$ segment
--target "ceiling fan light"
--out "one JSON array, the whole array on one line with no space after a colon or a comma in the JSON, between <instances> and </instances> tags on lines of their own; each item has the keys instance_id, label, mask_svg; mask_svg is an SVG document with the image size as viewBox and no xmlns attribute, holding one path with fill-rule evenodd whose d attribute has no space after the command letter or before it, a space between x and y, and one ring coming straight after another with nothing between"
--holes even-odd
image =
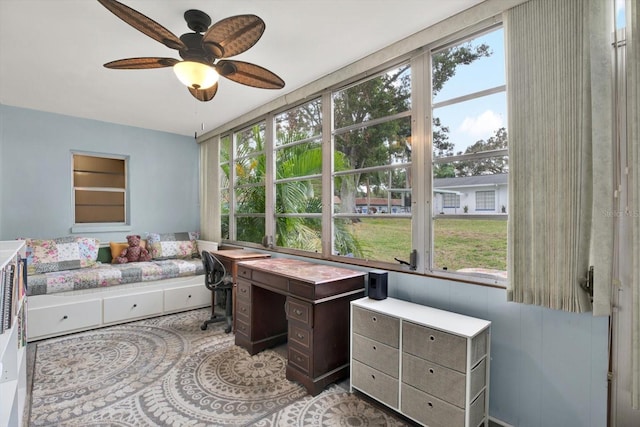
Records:
<instances>
[{"instance_id":1,"label":"ceiling fan light","mask_svg":"<svg viewBox=\"0 0 640 427\"><path fill-rule=\"evenodd\" d=\"M218 82L219 75L214 67L198 62L192 61L182 61L175 64L173 67L174 72L180 81L186 86L195 89L208 89Z\"/></svg>"}]
</instances>

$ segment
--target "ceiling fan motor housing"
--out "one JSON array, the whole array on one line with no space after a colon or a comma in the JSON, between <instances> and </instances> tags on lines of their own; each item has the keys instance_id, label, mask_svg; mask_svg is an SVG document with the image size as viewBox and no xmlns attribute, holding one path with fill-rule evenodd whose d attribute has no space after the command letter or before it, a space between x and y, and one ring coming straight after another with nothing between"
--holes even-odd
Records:
<instances>
[{"instance_id":1,"label":"ceiling fan motor housing","mask_svg":"<svg viewBox=\"0 0 640 427\"><path fill-rule=\"evenodd\" d=\"M212 65L215 59L215 57L203 49L202 41L203 35L199 33L196 32L192 33L186 33L180 36L181 41L186 45L186 49L180 49L179 54L184 60L200 62L208 65Z\"/></svg>"}]
</instances>

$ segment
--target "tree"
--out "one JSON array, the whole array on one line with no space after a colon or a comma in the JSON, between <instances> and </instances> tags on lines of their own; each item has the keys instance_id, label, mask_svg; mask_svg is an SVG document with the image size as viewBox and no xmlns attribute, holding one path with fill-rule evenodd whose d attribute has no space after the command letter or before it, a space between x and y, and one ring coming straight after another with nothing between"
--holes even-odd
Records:
<instances>
[{"instance_id":1,"label":"tree","mask_svg":"<svg viewBox=\"0 0 640 427\"><path fill-rule=\"evenodd\" d=\"M503 156L496 156L470 161L466 161L458 162L455 167L456 171L456 176L471 176L508 173L508 160ZM494 150L506 149L508 142L506 129L503 127L496 131L494 136L490 137L487 141L480 140L467 148L464 154L468 154L477 153Z\"/></svg>"}]
</instances>

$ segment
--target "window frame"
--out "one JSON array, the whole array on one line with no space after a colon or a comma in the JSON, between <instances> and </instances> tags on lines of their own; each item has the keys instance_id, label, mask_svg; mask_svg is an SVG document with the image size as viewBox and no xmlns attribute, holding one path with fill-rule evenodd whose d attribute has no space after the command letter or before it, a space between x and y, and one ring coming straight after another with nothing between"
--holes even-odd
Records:
<instances>
[{"instance_id":1,"label":"window frame","mask_svg":"<svg viewBox=\"0 0 640 427\"><path fill-rule=\"evenodd\" d=\"M72 220L71 233L131 231L130 208L130 175L129 171L130 157L129 155L90 152L78 150L71 150L70 155L70 179ZM124 193L124 204L123 209L124 221L120 222L77 222L76 217L76 190L89 191L111 191ZM75 156L80 156L111 159L124 161L124 188L112 187L76 187L74 177L75 170L74 165Z\"/></svg>"},{"instance_id":2,"label":"window frame","mask_svg":"<svg viewBox=\"0 0 640 427\"><path fill-rule=\"evenodd\" d=\"M440 160L433 158L432 141L431 60L431 52L443 49L450 45L491 32L504 26L497 15L464 30L459 31L385 63L370 68L360 74L331 85L294 103L279 106L273 110L255 117L250 121L226 129L219 137L240 131L262 120L266 122L265 148L267 159L267 175L265 179L266 200L265 207L265 235L261 244L240 241L230 238L228 243L261 249L268 248L276 252L343 263L367 268L379 268L391 271L407 272L461 282L506 288L505 282L499 279L431 269L431 260L433 249L433 217L432 166ZM413 152L410 164L412 184L411 212L405 215L411 222L412 246L418 253L416 269L412 270L405 265L364 259L357 259L334 254L333 218L355 216L350 214L335 214L332 162L334 153L333 142L337 134L403 117L410 116ZM273 246L276 216L274 207L275 181L274 175L275 118L278 114L296 107L317 97L321 97L323 118L322 131L323 157L322 185L323 189L322 236L323 251L319 253ZM356 84L403 65L409 63L411 74L411 109L407 112L354 124L335 131L333 127L333 92ZM508 149L462 155L454 157L466 160L508 155ZM470 95L475 97L506 90L506 84L495 88L486 89ZM233 236L235 201L230 207L229 237ZM231 184L231 199L236 188ZM455 159L448 157L441 160L449 162ZM341 171L337 174L345 174L349 171Z\"/></svg>"}]
</instances>

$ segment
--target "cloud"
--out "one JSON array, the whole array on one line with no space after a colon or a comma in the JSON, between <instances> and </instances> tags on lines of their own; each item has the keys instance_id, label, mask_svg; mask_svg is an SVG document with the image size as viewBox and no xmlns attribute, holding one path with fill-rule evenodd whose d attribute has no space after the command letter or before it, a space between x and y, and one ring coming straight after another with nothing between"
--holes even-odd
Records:
<instances>
[{"instance_id":1,"label":"cloud","mask_svg":"<svg viewBox=\"0 0 640 427\"><path fill-rule=\"evenodd\" d=\"M457 130L458 132L467 134L475 140L482 139L486 139L492 136L499 128L503 127L503 119L501 115L491 110L488 110L476 117L466 117L460 126Z\"/></svg>"}]
</instances>

